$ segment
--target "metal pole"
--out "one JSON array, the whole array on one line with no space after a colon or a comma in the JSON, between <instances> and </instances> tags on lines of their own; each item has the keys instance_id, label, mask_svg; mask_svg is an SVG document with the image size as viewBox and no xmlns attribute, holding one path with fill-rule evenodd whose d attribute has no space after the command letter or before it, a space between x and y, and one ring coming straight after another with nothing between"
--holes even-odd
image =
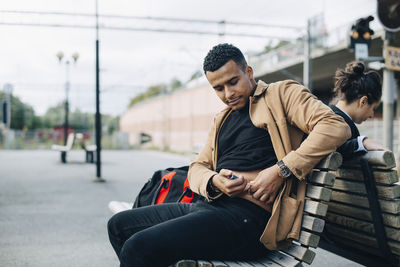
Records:
<instances>
[{"instance_id":1,"label":"metal pole","mask_svg":"<svg viewBox=\"0 0 400 267\"><path fill-rule=\"evenodd\" d=\"M65 88L66 92L65 109L65 114L64 133L64 145L68 144L67 143L67 140L69 124L69 86L70 88L69 79L69 65L70 63L67 59L66 64L66 79Z\"/></svg>"},{"instance_id":2,"label":"metal pole","mask_svg":"<svg viewBox=\"0 0 400 267\"><path fill-rule=\"evenodd\" d=\"M312 70L311 47L311 31L310 33L311 22L309 18L307 21L306 34L304 38L304 53L303 74L303 85L311 91L312 89L312 74L311 76Z\"/></svg>"},{"instance_id":3,"label":"metal pole","mask_svg":"<svg viewBox=\"0 0 400 267\"><path fill-rule=\"evenodd\" d=\"M105 180L101 178L101 125L100 102L100 80L99 45L99 35L98 12L98 1L95 1L96 8L95 6L96 14L96 110L95 117L96 139L96 177L94 181L99 182L105 182Z\"/></svg>"},{"instance_id":4,"label":"metal pole","mask_svg":"<svg viewBox=\"0 0 400 267\"><path fill-rule=\"evenodd\" d=\"M383 71L383 127L384 145L391 150L393 150L393 131L394 109L394 105L395 91L394 91L396 87L395 83L394 72L385 68ZM392 38L392 34L386 31L385 36L383 51L383 55L385 55L386 46L390 45L390 42Z\"/></svg>"},{"instance_id":5,"label":"metal pole","mask_svg":"<svg viewBox=\"0 0 400 267\"><path fill-rule=\"evenodd\" d=\"M3 90L6 96L6 121L5 141L6 149L10 149L11 133L11 95L13 91L13 86L10 84L5 84L3 88Z\"/></svg>"},{"instance_id":6,"label":"metal pole","mask_svg":"<svg viewBox=\"0 0 400 267\"><path fill-rule=\"evenodd\" d=\"M7 126L7 131L10 131L11 127L11 93L9 92L6 93L7 110L7 123L6 128Z\"/></svg>"},{"instance_id":7,"label":"metal pole","mask_svg":"<svg viewBox=\"0 0 400 267\"><path fill-rule=\"evenodd\" d=\"M11 131L11 94L10 92L6 92L7 111L7 116L6 133L6 137L5 135L6 143L6 149L10 149L11 145L10 143L11 139L11 135L10 137Z\"/></svg>"}]
</instances>

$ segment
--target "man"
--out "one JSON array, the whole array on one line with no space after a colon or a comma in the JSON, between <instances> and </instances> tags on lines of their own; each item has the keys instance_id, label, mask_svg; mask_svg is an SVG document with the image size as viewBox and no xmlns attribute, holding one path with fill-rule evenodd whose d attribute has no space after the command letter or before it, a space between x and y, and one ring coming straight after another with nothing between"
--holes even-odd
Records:
<instances>
[{"instance_id":1,"label":"man","mask_svg":"<svg viewBox=\"0 0 400 267\"><path fill-rule=\"evenodd\" d=\"M217 95L228 106L215 117L214 124L209 133L207 143L196 161L191 164L189 171L189 179L191 190L205 197L207 201L191 204L173 203L140 208L119 213L110 219L108 227L110 240L120 260L122 266L166 266L181 259L226 259L235 260L256 258L266 252L265 247L275 249L290 238L298 238L305 190L297 192L298 197L289 201L290 205L282 204L282 208L277 209L284 196L291 196L293 182L304 180L296 187L303 188L305 175L325 156L332 152L350 136L350 130L341 117L336 115L326 106L319 101L301 85L293 81L280 82L269 85L261 81L255 82L252 68L248 66L240 49L228 44L214 46L205 58L203 68L207 78ZM280 219L278 209L285 218ZM285 220L279 227L278 220Z\"/></svg>"}]
</instances>

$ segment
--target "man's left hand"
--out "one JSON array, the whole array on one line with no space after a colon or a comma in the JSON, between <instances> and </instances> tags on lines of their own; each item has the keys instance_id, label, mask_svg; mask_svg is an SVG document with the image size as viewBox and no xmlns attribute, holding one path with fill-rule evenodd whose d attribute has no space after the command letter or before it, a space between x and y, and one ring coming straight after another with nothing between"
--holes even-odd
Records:
<instances>
[{"instance_id":1,"label":"man's left hand","mask_svg":"<svg viewBox=\"0 0 400 267\"><path fill-rule=\"evenodd\" d=\"M279 166L275 165L271 167L266 169L265 169L258 174L255 180L249 182L247 188L250 194L252 194L253 198L268 204L272 204L284 180L283 178L278 175L279 170Z\"/></svg>"}]
</instances>

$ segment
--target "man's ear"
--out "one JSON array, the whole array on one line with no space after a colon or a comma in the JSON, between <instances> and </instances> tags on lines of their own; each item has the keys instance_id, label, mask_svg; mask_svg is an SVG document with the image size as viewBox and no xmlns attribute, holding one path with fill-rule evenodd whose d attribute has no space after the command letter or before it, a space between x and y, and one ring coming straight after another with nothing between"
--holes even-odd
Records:
<instances>
[{"instance_id":1,"label":"man's ear","mask_svg":"<svg viewBox=\"0 0 400 267\"><path fill-rule=\"evenodd\" d=\"M368 105L368 97L366 96L362 96L359 100L359 105L362 106Z\"/></svg>"},{"instance_id":2,"label":"man's ear","mask_svg":"<svg viewBox=\"0 0 400 267\"><path fill-rule=\"evenodd\" d=\"M253 70L251 66L247 65L245 71L250 79L253 79L253 74L254 76Z\"/></svg>"}]
</instances>

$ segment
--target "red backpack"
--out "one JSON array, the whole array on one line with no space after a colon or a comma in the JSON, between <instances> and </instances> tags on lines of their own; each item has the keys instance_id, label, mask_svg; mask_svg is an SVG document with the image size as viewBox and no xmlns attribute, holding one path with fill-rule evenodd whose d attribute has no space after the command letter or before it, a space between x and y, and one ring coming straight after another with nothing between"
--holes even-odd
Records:
<instances>
[{"instance_id":1,"label":"red backpack","mask_svg":"<svg viewBox=\"0 0 400 267\"><path fill-rule=\"evenodd\" d=\"M189 203L197 201L203 197L191 191L187 177L188 170L188 166L184 166L179 168L168 168L164 170L157 170L143 187L136 198L133 207L134 208L151 205L174 202Z\"/></svg>"}]
</instances>

